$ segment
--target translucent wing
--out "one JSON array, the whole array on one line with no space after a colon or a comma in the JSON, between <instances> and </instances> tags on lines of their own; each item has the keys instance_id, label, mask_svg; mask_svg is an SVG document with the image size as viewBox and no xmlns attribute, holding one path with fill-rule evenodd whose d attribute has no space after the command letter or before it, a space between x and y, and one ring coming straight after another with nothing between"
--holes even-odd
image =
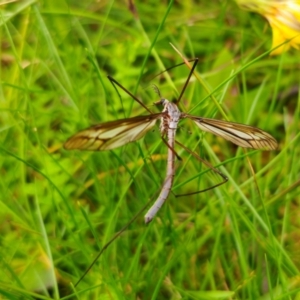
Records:
<instances>
[{"instance_id":1,"label":"translucent wing","mask_svg":"<svg viewBox=\"0 0 300 300\"><path fill-rule=\"evenodd\" d=\"M147 133L155 124L158 118L163 114L159 113L157 114L153 114L146 116L140 116L108 122L92 126L84 130L80 131L68 139L64 144L64 148L68 150L74 149L98 151L99 150L108 150L116 148L128 143L139 139Z\"/></svg>"},{"instance_id":2,"label":"translucent wing","mask_svg":"<svg viewBox=\"0 0 300 300\"><path fill-rule=\"evenodd\" d=\"M269 134L261 129L239 123L229 122L218 120L206 118L198 117L190 115L185 115L185 117L192 119L201 130L212 133L225 139L228 140L237 145L246 148L250 148L268 150L275 150L278 145L276 140Z\"/></svg>"}]
</instances>

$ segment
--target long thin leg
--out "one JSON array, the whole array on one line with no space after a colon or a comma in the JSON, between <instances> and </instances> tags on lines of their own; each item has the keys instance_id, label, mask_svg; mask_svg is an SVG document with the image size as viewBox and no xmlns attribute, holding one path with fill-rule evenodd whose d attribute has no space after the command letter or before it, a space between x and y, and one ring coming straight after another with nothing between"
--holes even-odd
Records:
<instances>
[{"instance_id":1,"label":"long thin leg","mask_svg":"<svg viewBox=\"0 0 300 300\"><path fill-rule=\"evenodd\" d=\"M208 162L204 160L198 155L192 151L176 140L175 139L175 143L179 145L185 150L192 155L198 160L204 164L213 171L222 177L223 181L211 187L207 188L203 190L198 191L185 194L175 195L175 197L178 197L190 195L201 193L212 189L221 185L227 182L228 180L228 179L224 174L214 167Z\"/></svg>"},{"instance_id":2,"label":"long thin leg","mask_svg":"<svg viewBox=\"0 0 300 300\"><path fill-rule=\"evenodd\" d=\"M74 286L76 287L84 278L86 275L94 265L96 262L100 257L105 250L109 247L111 243L115 240L132 224L142 213L149 205L153 200L154 199L150 199L135 216L123 227L122 227L120 231L119 231L105 244L89 266L83 274L78 280Z\"/></svg>"},{"instance_id":3,"label":"long thin leg","mask_svg":"<svg viewBox=\"0 0 300 300\"><path fill-rule=\"evenodd\" d=\"M191 62L195 62L194 63L189 74L187 79L177 100L175 103L178 104L180 101L186 89L191 77L192 76L195 69L197 65L199 60L198 58L195 58L187 61ZM169 68L168 68L156 75L152 78L150 79L152 80L158 76L164 73L165 72L177 67L185 64L185 62L178 64ZM160 95L158 88L154 85L155 87L155 91Z\"/></svg>"},{"instance_id":4,"label":"long thin leg","mask_svg":"<svg viewBox=\"0 0 300 300\"><path fill-rule=\"evenodd\" d=\"M153 112L145 105L135 96L129 91L119 83L113 78L112 77L108 75L107 78L110 80L114 87L115 87L115 83L118 86L129 95L143 107L149 112L152 114Z\"/></svg>"},{"instance_id":5,"label":"long thin leg","mask_svg":"<svg viewBox=\"0 0 300 300\"><path fill-rule=\"evenodd\" d=\"M199 59L197 58L196 57L192 68L193 69L191 69L187 79L178 98L176 102L177 106L180 101L186 89L191 77L192 76L197 64L198 64Z\"/></svg>"},{"instance_id":6,"label":"long thin leg","mask_svg":"<svg viewBox=\"0 0 300 300\"><path fill-rule=\"evenodd\" d=\"M180 63L176 65L174 65L168 68L157 74L149 79L149 81L151 81L157 77L165 72L166 72L182 65L184 65L187 63L183 62L181 63ZM194 59L189 59L188 62L193 62L197 60L197 61L200 59L196 58L192 58Z\"/></svg>"}]
</instances>

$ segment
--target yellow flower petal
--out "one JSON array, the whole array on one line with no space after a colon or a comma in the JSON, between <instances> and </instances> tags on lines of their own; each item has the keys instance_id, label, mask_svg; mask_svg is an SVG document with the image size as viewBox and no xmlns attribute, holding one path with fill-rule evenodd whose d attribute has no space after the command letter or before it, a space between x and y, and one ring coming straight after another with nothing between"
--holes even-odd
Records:
<instances>
[{"instance_id":1,"label":"yellow flower petal","mask_svg":"<svg viewBox=\"0 0 300 300\"><path fill-rule=\"evenodd\" d=\"M273 35L272 48L274 48L278 46L286 41L287 42L280 47L271 52L272 55L276 55L288 50L291 46L297 49L299 49L300 39L300 31L295 30L288 26L282 23L277 19L272 16L266 16L269 22L272 29Z\"/></svg>"},{"instance_id":2,"label":"yellow flower petal","mask_svg":"<svg viewBox=\"0 0 300 300\"><path fill-rule=\"evenodd\" d=\"M273 33L272 48L279 46L280 44L284 44L270 53L273 55L277 55L287 50L292 47L299 49L300 41L300 0L275 0L271 1L265 0L254 0L250 1L240 0L236 0L240 5L263 15L269 22Z\"/></svg>"}]
</instances>

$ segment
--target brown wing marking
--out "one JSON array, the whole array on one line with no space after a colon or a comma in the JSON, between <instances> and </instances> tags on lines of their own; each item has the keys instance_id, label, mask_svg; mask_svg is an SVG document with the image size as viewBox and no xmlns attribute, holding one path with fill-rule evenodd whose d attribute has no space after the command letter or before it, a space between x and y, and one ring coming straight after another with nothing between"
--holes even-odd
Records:
<instances>
[{"instance_id":1,"label":"brown wing marking","mask_svg":"<svg viewBox=\"0 0 300 300\"><path fill-rule=\"evenodd\" d=\"M131 118L117 120L92 126L77 133L68 139L64 144L64 148L68 150L74 149L95 151L100 150L108 150L116 148L128 143L139 139L145 135L155 124L158 118L163 114L159 113L145 116L139 116Z\"/></svg>"},{"instance_id":2,"label":"brown wing marking","mask_svg":"<svg viewBox=\"0 0 300 300\"><path fill-rule=\"evenodd\" d=\"M238 123L224 121L206 118L197 117L189 115L185 116L192 119L201 130L212 133L225 139L228 140L237 145L246 148L260 149L267 150L275 150L278 145L276 140L268 133L260 129L251 126Z\"/></svg>"}]
</instances>

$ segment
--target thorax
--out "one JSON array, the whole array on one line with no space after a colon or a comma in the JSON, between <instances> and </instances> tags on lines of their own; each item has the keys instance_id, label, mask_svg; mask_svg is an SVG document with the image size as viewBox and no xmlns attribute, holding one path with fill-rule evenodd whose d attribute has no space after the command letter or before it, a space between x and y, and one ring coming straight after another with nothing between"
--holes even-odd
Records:
<instances>
[{"instance_id":1,"label":"thorax","mask_svg":"<svg viewBox=\"0 0 300 300\"><path fill-rule=\"evenodd\" d=\"M182 114L176 104L171 102L166 99L161 99L160 102L164 107L163 109L163 113L164 113L161 119L161 121L160 130L163 135L168 133L168 129L177 130L177 126Z\"/></svg>"}]
</instances>

